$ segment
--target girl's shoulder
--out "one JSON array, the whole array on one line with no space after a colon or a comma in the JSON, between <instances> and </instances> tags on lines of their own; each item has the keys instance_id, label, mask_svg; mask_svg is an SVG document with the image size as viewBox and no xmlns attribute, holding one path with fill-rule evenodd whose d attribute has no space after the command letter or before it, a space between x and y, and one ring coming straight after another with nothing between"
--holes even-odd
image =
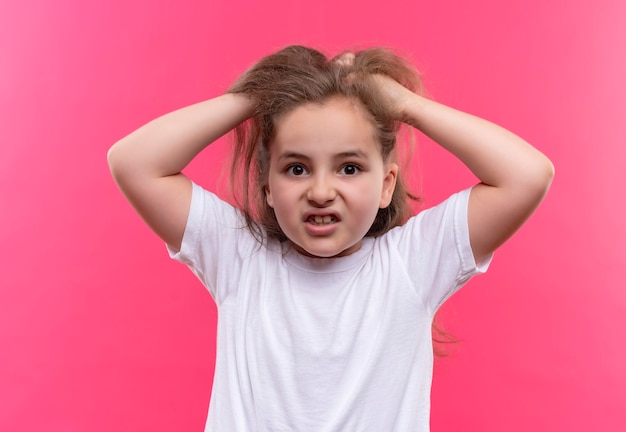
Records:
<instances>
[{"instance_id":1,"label":"girl's shoulder","mask_svg":"<svg viewBox=\"0 0 626 432\"><path fill-rule=\"evenodd\" d=\"M183 242L190 246L191 251L201 248L215 249L213 254L227 256L228 252L244 249L249 251L255 244L264 242L264 232L252 233L242 212L231 203L221 198L215 193L204 188L196 183L192 183L192 195L188 219L183 238Z\"/></svg>"},{"instance_id":2,"label":"girl's shoulder","mask_svg":"<svg viewBox=\"0 0 626 432\"><path fill-rule=\"evenodd\" d=\"M433 206L425 208L408 219L406 223L390 231L403 231L417 229L429 232L434 229L441 228L447 223L460 223L467 222L467 211L471 187L455 193L439 203Z\"/></svg>"}]
</instances>

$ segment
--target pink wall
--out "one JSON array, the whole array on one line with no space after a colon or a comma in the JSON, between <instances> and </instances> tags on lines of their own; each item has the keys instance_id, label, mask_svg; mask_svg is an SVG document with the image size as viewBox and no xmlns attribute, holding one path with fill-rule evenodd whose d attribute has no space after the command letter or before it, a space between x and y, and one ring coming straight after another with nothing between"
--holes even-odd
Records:
<instances>
[{"instance_id":1,"label":"pink wall","mask_svg":"<svg viewBox=\"0 0 626 432\"><path fill-rule=\"evenodd\" d=\"M8 0L0 6L0 264L0 431L201 431L210 392L214 352L215 309L208 294L184 267L169 260L162 244L144 226L116 190L108 173L104 153L114 141L156 115L222 92L240 71L260 56L289 43L306 43L331 50L357 44L385 44L410 52L423 71L433 97L498 122L524 136L553 159L558 173L550 195L533 219L498 254L489 274L472 282L446 305L442 313L449 329L463 340L450 358L438 362L434 384L432 422L434 431L626 431L626 291L624 287L626 260L626 168L626 85L626 3L621 0L508 2L499 0L385 1L383 9L357 1L276 2L114 0L106 2ZM422 139L420 151L426 197L431 204L473 181L470 175L441 150ZM224 149L219 143L189 170L195 179L212 188Z\"/></svg>"}]
</instances>

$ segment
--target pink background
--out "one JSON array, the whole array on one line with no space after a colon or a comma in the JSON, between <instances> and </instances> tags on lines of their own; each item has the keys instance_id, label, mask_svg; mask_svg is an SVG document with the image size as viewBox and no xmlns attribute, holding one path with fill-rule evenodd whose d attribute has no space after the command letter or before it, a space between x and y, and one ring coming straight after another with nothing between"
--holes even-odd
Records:
<instances>
[{"instance_id":1,"label":"pink background","mask_svg":"<svg viewBox=\"0 0 626 432\"><path fill-rule=\"evenodd\" d=\"M208 403L214 362L215 309L209 295L184 266L170 261L161 242L145 227L117 191L109 175L104 154L113 142L155 116L222 92L243 69L259 57L292 42L308 44L336 53L342 47L378 44L394 46L407 52L424 72L431 95L438 100L498 122L526 138L553 159L558 174L547 200L528 224L498 252L490 273L473 281L442 309L446 327L463 340L448 358L438 362L433 386L432 431L626 431L626 225L626 108L626 1L555 1L447 0L441 1L391 0L369 5L361 1L129 1L4 1L0 6L0 310L0 431L202 431ZM474 181L462 166L430 142L420 138L419 161L427 203L432 204ZM213 189L226 147L219 142L190 167L190 176Z\"/></svg>"}]
</instances>

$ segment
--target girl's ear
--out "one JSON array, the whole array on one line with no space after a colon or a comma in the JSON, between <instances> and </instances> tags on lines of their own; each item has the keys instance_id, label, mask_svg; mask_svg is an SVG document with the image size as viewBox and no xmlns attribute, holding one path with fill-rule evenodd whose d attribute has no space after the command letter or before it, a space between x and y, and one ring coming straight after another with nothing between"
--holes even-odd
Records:
<instances>
[{"instance_id":1,"label":"girl's ear","mask_svg":"<svg viewBox=\"0 0 626 432\"><path fill-rule=\"evenodd\" d=\"M269 206L269 207L273 208L273 200L269 187L269 185L265 185L264 188L265 195L266 201Z\"/></svg>"},{"instance_id":2,"label":"girl's ear","mask_svg":"<svg viewBox=\"0 0 626 432\"><path fill-rule=\"evenodd\" d=\"M396 163L389 163L386 167L387 171L385 176L383 180L383 187L379 204L379 208L385 208L389 206L391 202L397 179L399 168Z\"/></svg>"}]
</instances>

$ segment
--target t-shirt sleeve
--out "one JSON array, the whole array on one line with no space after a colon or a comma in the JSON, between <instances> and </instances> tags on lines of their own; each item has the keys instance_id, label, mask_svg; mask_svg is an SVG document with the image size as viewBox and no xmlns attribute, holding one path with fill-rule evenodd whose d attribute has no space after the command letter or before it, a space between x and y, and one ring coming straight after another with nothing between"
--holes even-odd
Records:
<instances>
[{"instance_id":1,"label":"t-shirt sleeve","mask_svg":"<svg viewBox=\"0 0 626 432\"><path fill-rule=\"evenodd\" d=\"M399 258L406 261L406 267L418 295L433 315L441 304L475 275L486 271L491 261L491 256L482 263L475 262L470 243L467 211L471 188L453 195L439 205L423 211L409 220L404 226L392 231Z\"/></svg>"},{"instance_id":2,"label":"t-shirt sleeve","mask_svg":"<svg viewBox=\"0 0 626 432\"><path fill-rule=\"evenodd\" d=\"M227 292L231 285L217 283L223 278L228 266L224 263L228 261L234 265L241 255L242 250L250 243L249 232L244 226L243 219L239 211L229 204L221 200L214 194L192 182L192 195L189 214L182 240L181 248L178 252L167 246L170 257L187 265L209 291L218 305L231 293Z\"/></svg>"}]
</instances>

